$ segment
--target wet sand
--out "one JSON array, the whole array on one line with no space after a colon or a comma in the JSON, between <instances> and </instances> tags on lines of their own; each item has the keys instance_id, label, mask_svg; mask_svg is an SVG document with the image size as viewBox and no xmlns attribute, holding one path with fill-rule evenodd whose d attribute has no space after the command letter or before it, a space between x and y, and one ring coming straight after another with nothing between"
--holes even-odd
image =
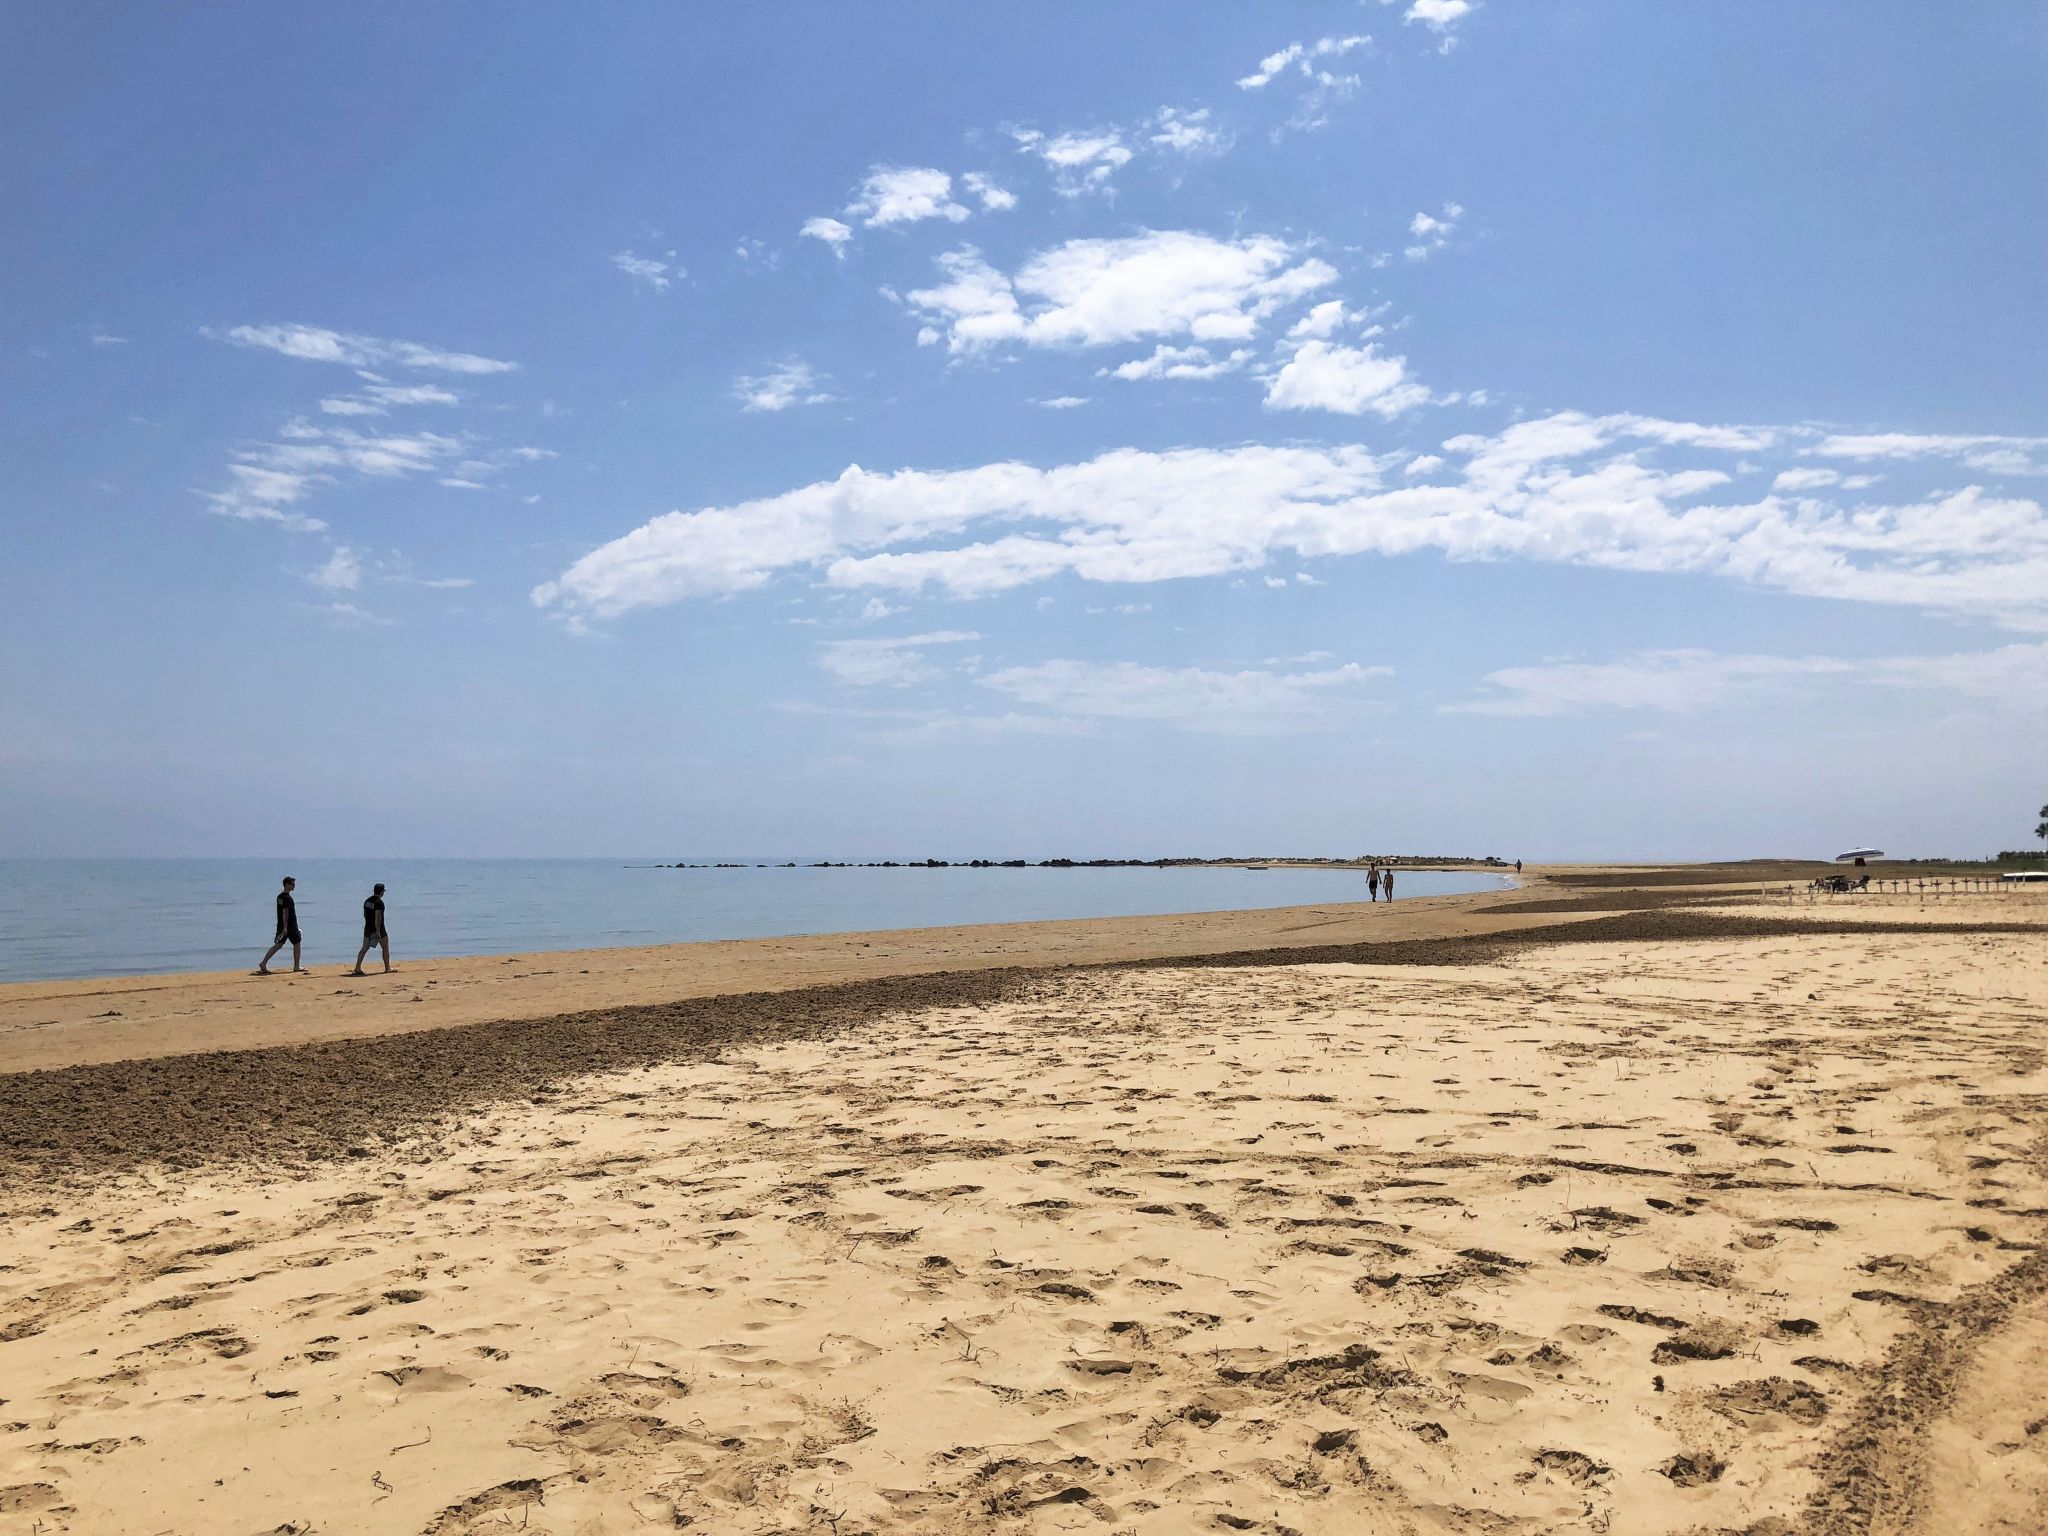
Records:
<instances>
[{"instance_id":1,"label":"wet sand","mask_svg":"<svg viewBox=\"0 0 2048 1536\"><path fill-rule=\"evenodd\" d=\"M0 1529L82 1532L884 1531L2039 1532L2048 1506L2048 940L2040 907L1646 906L1437 918L1423 911L1333 912L1329 942L1271 912L1237 917L1311 937L1225 960L1094 952L1143 939L1055 935L1096 966L952 965L974 941L1028 954L1044 937L889 938L932 969L901 980L866 968L813 988L751 960L747 996L624 993L607 1005L463 1028L407 1027L396 1003L349 1013L306 997L301 1047L202 1053L208 1019L160 1030L175 1052L0 1077ZM368 1019L400 1033L339 1040L335 1022ZM475 984L475 1006L520 995L510 978ZM634 965L605 985L660 988Z\"/></svg>"}]
</instances>

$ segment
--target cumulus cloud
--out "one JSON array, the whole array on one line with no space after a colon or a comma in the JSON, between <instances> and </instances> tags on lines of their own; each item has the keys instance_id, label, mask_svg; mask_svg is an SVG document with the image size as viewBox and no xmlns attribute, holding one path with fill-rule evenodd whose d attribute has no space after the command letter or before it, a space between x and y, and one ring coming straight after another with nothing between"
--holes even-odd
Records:
<instances>
[{"instance_id":1,"label":"cumulus cloud","mask_svg":"<svg viewBox=\"0 0 2048 1536\"><path fill-rule=\"evenodd\" d=\"M1766 590L1955 613L2048 633L2048 517L2039 503L1975 486L1919 503L1834 506L1810 498L1728 497L1734 471L1702 458L1795 450L1797 429L1712 426L1642 416L1560 413L1445 441L1433 483L1384 479L1406 456L1383 456L1362 445L1123 451L1047 469L1009 461L944 472L848 470L837 478L738 505L669 512L586 555L533 593L537 605L591 617L758 587L789 571L847 589L913 591L929 586L971 598L1065 575L1103 582L1144 582L1260 571L1272 560L1436 553L1455 560L1526 560L1622 571L1702 573Z\"/></svg>"},{"instance_id":2,"label":"cumulus cloud","mask_svg":"<svg viewBox=\"0 0 2048 1536\"><path fill-rule=\"evenodd\" d=\"M967 173L961 178L964 189L979 199L985 211L1008 211L1017 205L1017 196L996 183L988 176L981 173Z\"/></svg>"},{"instance_id":3,"label":"cumulus cloud","mask_svg":"<svg viewBox=\"0 0 2048 1536\"><path fill-rule=\"evenodd\" d=\"M327 561L307 577L314 584L330 590L343 591L356 589L361 584L362 568L360 557L347 545L336 545Z\"/></svg>"},{"instance_id":4,"label":"cumulus cloud","mask_svg":"<svg viewBox=\"0 0 2048 1536\"><path fill-rule=\"evenodd\" d=\"M734 380L733 394L748 412L778 412L795 406L828 403L835 399L809 365L800 358L792 358L766 373L755 376L742 376Z\"/></svg>"},{"instance_id":5,"label":"cumulus cloud","mask_svg":"<svg viewBox=\"0 0 2048 1536\"><path fill-rule=\"evenodd\" d=\"M1232 671L1063 660L999 669L979 679L983 685L1022 703L1060 716L1162 722L1190 730L1218 734L1269 734L1328 725L1378 706L1370 686L1391 674L1391 669L1350 664L1318 671L1286 673L1262 669Z\"/></svg>"},{"instance_id":6,"label":"cumulus cloud","mask_svg":"<svg viewBox=\"0 0 2048 1536\"><path fill-rule=\"evenodd\" d=\"M1253 355L1250 349L1238 349L1224 356L1212 356L1208 348L1197 345L1178 347L1160 344L1149 357L1133 360L1112 368L1098 369L1098 376L1108 376L1131 381L1155 379L1195 380L1212 378L1242 369Z\"/></svg>"},{"instance_id":7,"label":"cumulus cloud","mask_svg":"<svg viewBox=\"0 0 2048 1536\"><path fill-rule=\"evenodd\" d=\"M1134 153L1124 142L1121 131L1112 127L1098 130L1066 132L1052 137L1033 129L1011 129L1011 135L1021 151L1038 157L1052 172L1055 191L1068 198L1108 190L1114 174L1134 158Z\"/></svg>"},{"instance_id":8,"label":"cumulus cloud","mask_svg":"<svg viewBox=\"0 0 2048 1536\"><path fill-rule=\"evenodd\" d=\"M1268 409L1319 410L1351 415L1370 412L1389 419L1429 401L1429 391L1409 376L1404 357L1382 354L1374 344L1353 347L1312 339L1305 341L1270 380L1264 402Z\"/></svg>"},{"instance_id":9,"label":"cumulus cloud","mask_svg":"<svg viewBox=\"0 0 2048 1536\"><path fill-rule=\"evenodd\" d=\"M203 333L239 346L270 350L297 359L340 364L360 369L388 366L477 375L512 371L518 364L473 354L453 352L409 341L346 333L304 325L238 325L223 334Z\"/></svg>"},{"instance_id":10,"label":"cumulus cloud","mask_svg":"<svg viewBox=\"0 0 2048 1536\"><path fill-rule=\"evenodd\" d=\"M853 230L846 224L830 217L818 216L806 220L799 231L801 236L819 240L832 249L836 255L843 255L845 245L852 239Z\"/></svg>"},{"instance_id":11,"label":"cumulus cloud","mask_svg":"<svg viewBox=\"0 0 2048 1536\"><path fill-rule=\"evenodd\" d=\"M1271 236L1227 241L1185 231L1146 231L1133 237L1075 239L1032 256L1012 277L994 268L972 247L954 251L938 259L947 282L907 294L907 303L955 353L971 352L1008 340L1034 347L1093 347L1157 337L1186 336L1197 341L1248 340L1271 313L1337 280L1335 268Z\"/></svg>"},{"instance_id":12,"label":"cumulus cloud","mask_svg":"<svg viewBox=\"0 0 2048 1536\"><path fill-rule=\"evenodd\" d=\"M981 638L976 632L947 630L897 637L868 637L822 642L817 662L839 682L858 687L906 687L928 681L942 674L923 654L928 648L972 642Z\"/></svg>"},{"instance_id":13,"label":"cumulus cloud","mask_svg":"<svg viewBox=\"0 0 2048 1536\"><path fill-rule=\"evenodd\" d=\"M612 264L634 281L657 292L667 291L673 281L686 275L682 268L672 265L674 251L666 252L667 260L643 257L628 251L614 254L610 259Z\"/></svg>"},{"instance_id":14,"label":"cumulus cloud","mask_svg":"<svg viewBox=\"0 0 2048 1536\"><path fill-rule=\"evenodd\" d=\"M1644 651L1606 662L1561 661L1495 671L1484 677L1484 691L1473 699L1444 706L1445 712L1524 716L1580 716L1604 712L1646 710L1678 714L1767 702L1816 680L1958 692L1972 697L2042 707L2048 700L2039 683L2048 665L2048 644L2016 644L1989 651L1942 656L1912 656L1854 660L1825 656L1789 657L1680 649Z\"/></svg>"},{"instance_id":15,"label":"cumulus cloud","mask_svg":"<svg viewBox=\"0 0 2048 1536\"><path fill-rule=\"evenodd\" d=\"M957 223L970 217L969 209L952 199L952 177L944 171L929 167L874 166L845 212L868 228L913 223L937 218Z\"/></svg>"},{"instance_id":16,"label":"cumulus cloud","mask_svg":"<svg viewBox=\"0 0 2048 1536\"><path fill-rule=\"evenodd\" d=\"M1404 22L1424 24L1440 38L1439 51L1448 53L1455 45L1453 30L1456 25L1471 13L1474 8L1472 0L1411 0L1404 13ZM1383 0L1383 3L1396 3L1396 0Z\"/></svg>"}]
</instances>

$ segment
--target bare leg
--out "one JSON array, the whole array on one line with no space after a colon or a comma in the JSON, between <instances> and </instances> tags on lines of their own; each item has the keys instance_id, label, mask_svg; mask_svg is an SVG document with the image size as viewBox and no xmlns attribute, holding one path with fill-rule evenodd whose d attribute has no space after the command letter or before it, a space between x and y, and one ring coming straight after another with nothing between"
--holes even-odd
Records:
<instances>
[{"instance_id":1,"label":"bare leg","mask_svg":"<svg viewBox=\"0 0 2048 1536\"><path fill-rule=\"evenodd\" d=\"M385 973L390 973L392 969L390 957L390 950L388 935L380 935L379 942L383 960L383 968Z\"/></svg>"},{"instance_id":2,"label":"bare leg","mask_svg":"<svg viewBox=\"0 0 2048 1536\"><path fill-rule=\"evenodd\" d=\"M363 976L362 963L364 958L370 948L373 940L366 936L361 945L352 970L349 974L353 976Z\"/></svg>"},{"instance_id":3,"label":"bare leg","mask_svg":"<svg viewBox=\"0 0 2048 1536\"><path fill-rule=\"evenodd\" d=\"M257 974L262 975L269 974L269 962L284 946L286 939L280 938L270 947L259 963Z\"/></svg>"},{"instance_id":4,"label":"bare leg","mask_svg":"<svg viewBox=\"0 0 2048 1536\"><path fill-rule=\"evenodd\" d=\"M301 952L302 948L301 941L292 941L293 963L293 973L303 973L304 968L301 962Z\"/></svg>"}]
</instances>

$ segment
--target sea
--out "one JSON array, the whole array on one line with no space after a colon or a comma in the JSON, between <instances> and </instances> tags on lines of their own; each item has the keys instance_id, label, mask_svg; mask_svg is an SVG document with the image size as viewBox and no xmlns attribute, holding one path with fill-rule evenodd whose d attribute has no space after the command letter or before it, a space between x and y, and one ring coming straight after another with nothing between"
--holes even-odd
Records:
<instances>
[{"instance_id":1,"label":"sea","mask_svg":"<svg viewBox=\"0 0 2048 1536\"><path fill-rule=\"evenodd\" d=\"M361 902L383 881L395 963L411 958L628 946L933 926L1176 913L1365 901L1364 871L1308 868L1170 867L817 867L812 860L761 858L648 862L614 859L0 859L0 982L254 967L273 936L275 895L285 874L292 875L307 965L352 961L361 935ZM1400 871L1396 899L1500 889L1513 881L1487 872Z\"/></svg>"}]
</instances>

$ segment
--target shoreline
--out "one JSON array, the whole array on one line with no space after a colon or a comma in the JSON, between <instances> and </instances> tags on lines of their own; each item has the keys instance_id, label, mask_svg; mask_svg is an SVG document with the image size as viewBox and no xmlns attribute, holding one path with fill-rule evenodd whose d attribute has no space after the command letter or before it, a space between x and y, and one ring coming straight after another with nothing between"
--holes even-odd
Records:
<instances>
[{"instance_id":1,"label":"shoreline","mask_svg":"<svg viewBox=\"0 0 2048 1536\"><path fill-rule=\"evenodd\" d=\"M1405 897L1394 903L1346 902L1108 918L1077 918L502 954L400 960L391 975L347 976L345 962L259 978L245 971L181 972L0 983L0 1074L185 1053L311 1043L761 991L780 991L939 972L1100 964L1335 943L1440 938L1528 924L1526 914L1487 915L1487 903L1529 894L1535 881L1520 886L1459 895Z\"/></svg>"}]
</instances>

